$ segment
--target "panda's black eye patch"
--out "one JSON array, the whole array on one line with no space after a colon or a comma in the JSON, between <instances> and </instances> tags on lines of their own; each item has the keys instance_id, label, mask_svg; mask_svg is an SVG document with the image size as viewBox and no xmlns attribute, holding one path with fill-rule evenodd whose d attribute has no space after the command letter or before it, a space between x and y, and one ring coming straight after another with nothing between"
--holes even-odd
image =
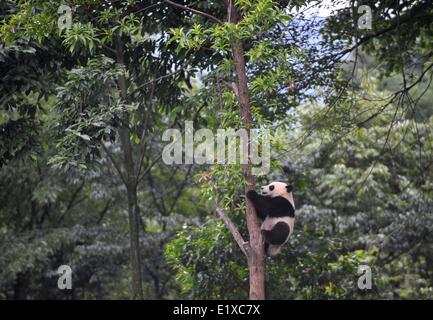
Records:
<instances>
[{"instance_id":1,"label":"panda's black eye patch","mask_svg":"<svg viewBox=\"0 0 433 320\"><path fill-rule=\"evenodd\" d=\"M273 186L275 185L271 185L269 188L270 191L273 191L275 187Z\"/></svg>"}]
</instances>

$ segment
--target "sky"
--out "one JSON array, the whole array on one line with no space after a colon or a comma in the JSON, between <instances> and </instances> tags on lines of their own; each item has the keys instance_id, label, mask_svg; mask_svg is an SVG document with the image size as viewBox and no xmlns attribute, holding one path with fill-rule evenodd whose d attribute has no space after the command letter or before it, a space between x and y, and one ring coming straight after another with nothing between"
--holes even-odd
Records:
<instances>
[{"instance_id":1,"label":"sky","mask_svg":"<svg viewBox=\"0 0 433 320\"><path fill-rule=\"evenodd\" d=\"M321 17L326 17L332 14L332 10L337 10L348 6L350 2L349 0L323 0L321 1L314 1L316 2L303 7L297 12L301 12L304 11L305 15L308 17L312 17L316 16Z\"/></svg>"}]
</instances>

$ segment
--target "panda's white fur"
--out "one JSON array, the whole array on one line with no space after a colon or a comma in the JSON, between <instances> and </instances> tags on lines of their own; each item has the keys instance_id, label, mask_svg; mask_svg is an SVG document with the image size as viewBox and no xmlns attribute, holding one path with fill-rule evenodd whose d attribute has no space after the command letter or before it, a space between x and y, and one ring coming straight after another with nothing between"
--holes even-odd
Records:
<instances>
[{"instance_id":1,"label":"panda's white fur","mask_svg":"<svg viewBox=\"0 0 433 320\"><path fill-rule=\"evenodd\" d=\"M289 235L284 243L280 245L275 245L269 244L268 253L271 256L275 255L279 253L283 244L287 242L288 238L292 235L294 227L295 218L287 216L283 217L269 217L268 215L261 225L261 230L266 230L271 231L277 223L282 222L289 224L290 230ZM289 201L295 210L295 205L292 192L287 192L287 183L277 182L273 182L269 184L261 187L261 195L271 197L271 198L279 196L283 197ZM274 190L270 190L270 185L274 186Z\"/></svg>"}]
</instances>

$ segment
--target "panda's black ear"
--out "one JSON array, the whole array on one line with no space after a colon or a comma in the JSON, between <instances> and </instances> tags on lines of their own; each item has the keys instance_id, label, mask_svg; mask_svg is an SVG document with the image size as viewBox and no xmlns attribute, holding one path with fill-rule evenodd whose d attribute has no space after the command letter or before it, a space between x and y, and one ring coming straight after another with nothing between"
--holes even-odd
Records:
<instances>
[{"instance_id":1,"label":"panda's black ear","mask_svg":"<svg viewBox=\"0 0 433 320\"><path fill-rule=\"evenodd\" d=\"M292 192L293 190L293 186L291 185L286 185L287 192Z\"/></svg>"}]
</instances>

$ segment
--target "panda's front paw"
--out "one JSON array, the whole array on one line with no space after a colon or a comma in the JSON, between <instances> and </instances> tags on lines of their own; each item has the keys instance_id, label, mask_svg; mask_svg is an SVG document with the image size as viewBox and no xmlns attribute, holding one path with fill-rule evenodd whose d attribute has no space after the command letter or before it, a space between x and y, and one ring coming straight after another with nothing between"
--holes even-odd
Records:
<instances>
[{"instance_id":1,"label":"panda's front paw","mask_svg":"<svg viewBox=\"0 0 433 320\"><path fill-rule=\"evenodd\" d=\"M254 190L249 190L247 193L247 198L251 200L256 199L258 197L258 193Z\"/></svg>"}]
</instances>

